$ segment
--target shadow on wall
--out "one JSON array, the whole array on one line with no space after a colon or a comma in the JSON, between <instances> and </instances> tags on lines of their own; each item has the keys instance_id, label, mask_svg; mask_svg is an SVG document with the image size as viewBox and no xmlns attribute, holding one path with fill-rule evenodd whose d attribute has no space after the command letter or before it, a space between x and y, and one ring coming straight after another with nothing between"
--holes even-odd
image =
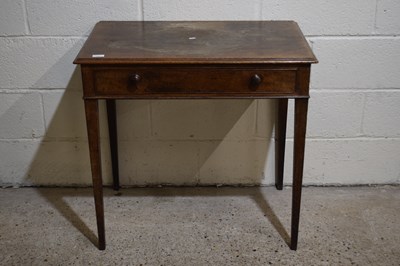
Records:
<instances>
[{"instance_id":1,"label":"shadow on wall","mask_svg":"<svg viewBox=\"0 0 400 266\"><path fill-rule=\"evenodd\" d=\"M45 126L46 131L38 146L27 171L23 184L28 185L40 186L44 185L57 186L83 186L91 184L91 174L90 172L85 121L84 108L82 97L82 91L80 67L76 66L65 89L51 89L41 92L42 98ZM71 64L74 58L82 45L82 43L77 43L54 64L35 84L46 84L45 80L49 80L56 74L62 72L67 62ZM104 163L105 176L111 176L107 171L108 159ZM103 145L106 153L108 145ZM107 159L107 155L103 157Z\"/></svg>"},{"instance_id":2,"label":"shadow on wall","mask_svg":"<svg viewBox=\"0 0 400 266\"><path fill-rule=\"evenodd\" d=\"M273 171L273 161L270 150L270 142L272 138L273 121L268 116L273 116L274 104L272 100L127 100L117 102L117 115L119 143L121 185L153 185L162 184L185 185L208 184L258 184L265 183L265 175L272 181ZM45 135L39 145L28 169L23 184L28 185L55 185L80 186L91 185L91 181L81 81L80 68L76 67L65 90L50 90L42 92L46 127ZM103 174L104 184L110 185L112 181L105 105L102 100L100 106L101 123ZM43 84L43 80L49 80L55 71L61 71L66 61L72 61L81 45L76 43L37 83ZM266 124L256 123L261 109L267 114Z\"/></svg>"}]
</instances>

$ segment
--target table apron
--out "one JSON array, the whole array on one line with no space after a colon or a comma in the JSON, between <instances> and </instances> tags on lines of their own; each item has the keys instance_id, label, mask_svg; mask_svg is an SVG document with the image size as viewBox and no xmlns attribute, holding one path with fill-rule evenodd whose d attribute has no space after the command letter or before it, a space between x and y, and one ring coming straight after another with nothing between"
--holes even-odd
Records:
<instances>
[{"instance_id":1,"label":"table apron","mask_svg":"<svg viewBox=\"0 0 400 266\"><path fill-rule=\"evenodd\" d=\"M84 81L84 99L177 99L181 99L240 98L308 98L309 67L286 66L248 67L238 66L234 67L226 66L222 67L204 66L178 67L174 66L106 66L87 65L82 67L82 77Z\"/></svg>"}]
</instances>

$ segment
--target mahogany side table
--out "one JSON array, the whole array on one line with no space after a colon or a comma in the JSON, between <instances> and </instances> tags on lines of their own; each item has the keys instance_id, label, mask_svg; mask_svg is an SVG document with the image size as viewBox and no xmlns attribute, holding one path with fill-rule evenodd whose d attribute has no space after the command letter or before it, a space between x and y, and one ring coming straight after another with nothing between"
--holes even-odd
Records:
<instances>
[{"instance_id":1,"label":"mahogany side table","mask_svg":"<svg viewBox=\"0 0 400 266\"><path fill-rule=\"evenodd\" d=\"M282 190L284 161L288 99L295 99L294 154L292 205L291 234L290 249L297 250L302 183L310 72L311 64L318 62L297 24L292 21L257 21L153 22L103 21L97 23L74 62L81 67L91 166L99 243L98 249L105 250L105 236L102 175L101 170L99 120L98 100L106 100L109 128L114 188L119 189L116 111L116 99L230 99L244 98L249 99L278 98L278 117L276 125L276 188Z\"/></svg>"}]
</instances>

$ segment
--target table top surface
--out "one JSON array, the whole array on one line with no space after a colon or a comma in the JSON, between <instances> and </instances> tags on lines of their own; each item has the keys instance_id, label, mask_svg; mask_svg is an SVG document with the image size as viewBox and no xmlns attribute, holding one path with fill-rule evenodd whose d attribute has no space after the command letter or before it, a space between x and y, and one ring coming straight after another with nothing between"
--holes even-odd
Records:
<instances>
[{"instance_id":1,"label":"table top surface","mask_svg":"<svg viewBox=\"0 0 400 266\"><path fill-rule=\"evenodd\" d=\"M274 64L297 63L304 64L317 63L317 60L297 24L292 21L200 21L196 22L174 21L103 21L97 23L75 60L74 64Z\"/></svg>"}]
</instances>

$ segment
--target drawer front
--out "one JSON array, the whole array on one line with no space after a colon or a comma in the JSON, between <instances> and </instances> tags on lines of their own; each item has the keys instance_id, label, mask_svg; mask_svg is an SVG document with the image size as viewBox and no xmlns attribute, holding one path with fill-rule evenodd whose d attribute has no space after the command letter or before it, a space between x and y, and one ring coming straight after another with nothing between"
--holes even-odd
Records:
<instances>
[{"instance_id":1,"label":"drawer front","mask_svg":"<svg viewBox=\"0 0 400 266\"><path fill-rule=\"evenodd\" d=\"M94 73L94 87L97 95L111 96L136 95L153 95L183 94L187 95L206 94L249 94L253 93L262 94L292 94L295 92L296 76L296 69L263 69L193 68L110 68L106 69L97 69Z\"/></svg>"}]
</instances>

